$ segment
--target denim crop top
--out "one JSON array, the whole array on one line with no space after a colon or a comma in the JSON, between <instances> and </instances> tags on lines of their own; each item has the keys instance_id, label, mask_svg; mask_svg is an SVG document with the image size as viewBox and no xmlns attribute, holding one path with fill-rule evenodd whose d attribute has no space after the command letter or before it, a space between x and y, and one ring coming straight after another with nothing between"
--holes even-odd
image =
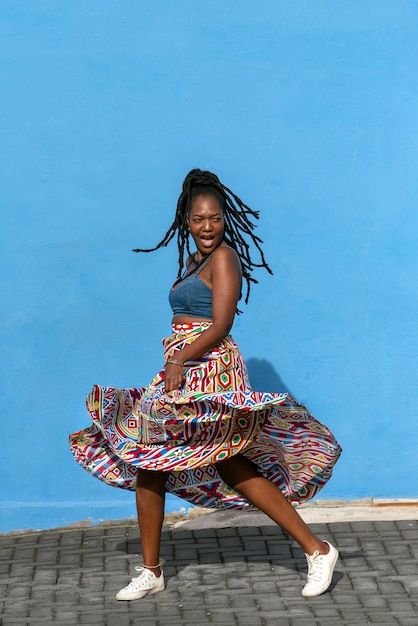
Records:
<instances>
[{"instance_id":1,"label":"denim crop top","mask_svg":"<svg viewBox=\"0 0 418 626\"><path fill-rule=\"evenodd\" d=\"M212 319L212 289L204 283L197 273L194 273L189 276L187 276L178 283L175 288L171 288L169 295L169 301L174 315L181 315L199 318ZM199 268L199 272L206 263L206 262Z\"/></svg>"}]
</instances>

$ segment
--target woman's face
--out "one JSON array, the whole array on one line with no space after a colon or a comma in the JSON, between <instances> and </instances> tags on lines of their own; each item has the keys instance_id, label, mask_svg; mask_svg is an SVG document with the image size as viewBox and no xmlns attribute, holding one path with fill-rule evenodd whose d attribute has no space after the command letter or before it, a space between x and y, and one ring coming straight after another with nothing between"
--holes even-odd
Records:
<instances>
[{"instance_id":1,"label":"woman's face","mask_svg":"<svg viewBox=\"0 0 418 626\"><path fill-rule=\"evenodd\" d=\"M196 244L199 255L199 261L213 252L219 245L222 241L224 233L224 215L218 199L212 195L198 195L193 200L191 206L188 223L191 234Z\"/></svg>"}]
</instances>

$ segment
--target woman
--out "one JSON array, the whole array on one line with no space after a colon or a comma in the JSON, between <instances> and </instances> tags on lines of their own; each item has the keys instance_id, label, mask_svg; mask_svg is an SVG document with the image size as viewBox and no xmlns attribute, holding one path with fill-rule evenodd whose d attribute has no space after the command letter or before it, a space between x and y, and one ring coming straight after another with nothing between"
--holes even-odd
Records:
<instances>
[{"instance_id":1,"label":"woman","mask_svg":"<svg viewBox=\"0 0 418 626\"><path fill-rule=\"evenodd\" d=\"M160 542L166 490L199 505L229 508L257 507L289 533L299 544L308 558L308 580L301 594L311 597L323 593L330 586L338 552L332 545L314 535L292 506L307 501L325 484L341 451L331 432L288 394L256 392L250 389L246 368L238 348L229 334L241 295L242 277L246 281L248 302L252 268L259 266L271 272L264 258L260 239L254 235L251 217L259 217L210 172L192 170L185 179L173 224L156 248L135 252L149 252L167 244L176 234L179 248L179 274L169 294L173 315L172 334L163 341L165 365L147 388L117 389L95 386L87 401L94 425L70 437L71 448L77 461L90 472L111 485L135 490L144 566L136 569L140 574L117 594L117 600L137 599L164 590L164 578L160 562ZM249 243L253 244L261 257L258 265L250 258ZM190 234L197 250L192 254L189 247ZM185 250L188 256L183 274Z\"/></svg>"}]
</instances>

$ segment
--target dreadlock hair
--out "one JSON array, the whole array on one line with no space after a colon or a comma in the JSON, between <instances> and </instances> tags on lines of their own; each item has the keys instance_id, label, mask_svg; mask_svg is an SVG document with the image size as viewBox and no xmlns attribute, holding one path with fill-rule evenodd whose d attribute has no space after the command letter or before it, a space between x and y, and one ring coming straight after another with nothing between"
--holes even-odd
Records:
<instances>
[{"instance_id":1,"label":"dreadlock hair","mask_svg":"<svg viewBox=\"0 0 418 626\"><path fill-rule=\"evenodd\" d=\"M251 283L259 282L251 275L254 267L263 267L272 275L272 271L265 259L263 251L260 245L264 242L253 233L255 225L250 218L259 219L259 212L253 210L249 207L227 187L223 185L215 174L197 169L193 169L187 175L183 183L182 190L178 200L176 212L174 220L164 237L153 249L135 249L134 252L151 252L168 245L177 232L177 240L179 252L179 269L177 279L181 277L185 262L184 255L185 249L190 256L188 219L193 199L201 195L211 195L217 198L223 211L225 224L223 240L238 253L241 264L243 277L247 285L245 303L248 303ZM257 248L261 260L257 263L252 260L250 254L250 242Z\"/></svg>"}]
</instances>

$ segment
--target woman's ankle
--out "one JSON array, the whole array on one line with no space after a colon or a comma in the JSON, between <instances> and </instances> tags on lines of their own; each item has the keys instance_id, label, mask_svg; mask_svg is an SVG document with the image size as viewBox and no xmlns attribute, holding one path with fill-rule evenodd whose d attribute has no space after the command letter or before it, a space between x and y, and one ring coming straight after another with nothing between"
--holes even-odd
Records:
<instances>
[{"instance_id":1,"label":"woman's ankle","mask_svg":"<svg viewBox=\"0 0 418 626\"><path fill-rule=\"evenodd\" d=\"M161 565L159 562L159 564L155 566L151 566L145 565L143 567L153 572L154 575L158 578L160 577L162 572L161 569Z\"/></svg>"}]
</instances>

